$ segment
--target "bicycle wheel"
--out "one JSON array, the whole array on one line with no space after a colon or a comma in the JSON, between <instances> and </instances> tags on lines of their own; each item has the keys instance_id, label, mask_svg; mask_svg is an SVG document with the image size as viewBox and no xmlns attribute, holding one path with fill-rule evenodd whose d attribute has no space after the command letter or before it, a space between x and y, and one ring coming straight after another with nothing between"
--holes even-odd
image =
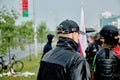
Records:
<instances>
[{"instance_id":1,"label":"bicycle wheel","mask_svg":"<svg viewBox=\"0 0 120 80\"><path fill-rule=\"evenodd\" d=\"M3 66L2 62L1 64L0 62L0 72L2 72Z\"/></svg>"},{"instance_id":2,"label":"bicycle wheel","mask_svg":"<svg viewBox=\"0 0 120 80\"><path fill-rule=\"evenodd\" d=\"M21 61L15 61L14 63L13 61L12 67L15 72L18 72L22 70L24 66L23 62Z\"/></svg>"}]
</instances>

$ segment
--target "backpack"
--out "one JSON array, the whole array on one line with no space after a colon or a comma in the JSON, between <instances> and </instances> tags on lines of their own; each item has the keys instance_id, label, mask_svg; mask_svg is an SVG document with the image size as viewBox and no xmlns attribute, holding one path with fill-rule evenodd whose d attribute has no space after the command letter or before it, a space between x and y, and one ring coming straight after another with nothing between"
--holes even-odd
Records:
<instances>
[{"instance_id":1,"label":"backpack","mask_svg":"<svg viewBox=\"0 0 120 80\"><path fill-rule=\"evenodd\" d=\"M114 73L116 73L117 69L118 62L117 57L117 55L115 58L115 53L111 50L107 48L104 48L102 49L98 52L99 53L94 56L93 65L93 69L96 77L96 74L98 78L99 76L101 79L108 80L106 79L110 80L112 80L116 79L114 77ZM103 55L102 53L103 51ZM113 77L114 79L112 79Z\"/></svg>"}]
</instances>

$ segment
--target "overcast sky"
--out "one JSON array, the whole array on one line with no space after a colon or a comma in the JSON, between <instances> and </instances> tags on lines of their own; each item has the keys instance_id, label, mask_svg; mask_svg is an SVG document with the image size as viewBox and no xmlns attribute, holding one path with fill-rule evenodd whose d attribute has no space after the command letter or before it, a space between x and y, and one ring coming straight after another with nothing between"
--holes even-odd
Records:
<instances>
[{"instance_id":1,"label":"overcast sky","mask_svg":"<svg viewBox=\"0 0 120 80\"><path fill-rule=\"evenodd\" d=\"M35 17L36 25L42 21L46 22L47 25L50 30L55 30L57 25L62 21L66 19L71 19L75 21L80 25L80 21L81 7L81 3L85 4L83 5L85 16L84 15L85 19L85 23L86 27L91 27L91 26L96 24L98 23L99 15L100 13L105 11L109 11L113 14L116 15L120 15L120 0L34 0L35 2L35 15L36 13ZM8 9L11 9L13 6L19 13L19 4L20 0L0 0L0 7L1 9L4 4ZM19 24L24 21L33 19L33 0L29 0L29 17L27 18L19 17L18 21L17 19L17 24Z\"/></svg>"}]
</instances>

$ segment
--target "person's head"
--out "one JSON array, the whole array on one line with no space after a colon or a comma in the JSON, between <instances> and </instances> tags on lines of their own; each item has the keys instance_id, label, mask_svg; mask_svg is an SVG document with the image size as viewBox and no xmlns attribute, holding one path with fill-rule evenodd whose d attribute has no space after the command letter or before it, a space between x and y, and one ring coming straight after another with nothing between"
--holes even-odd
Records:
<instances>
[{"instance_id":1,"label":"person's head","mask_svg":"<svg viewBox=\"0 0 120 80\"><path fill-rule=\"evenodd\" d=\"M87 40L89 44L94 42L94 37L92 33L91 36L90 34Z\"/></svg>"},{"instance_id":2,"label":"person's head","mask_svg":"<svg viewBox=\"0 0 120 80\"><path fill-rule=\"evenodd\" d=\"M47 36L48 42L52 42L54 37L54 35L52 34L48 34Z\"/></svg>"},{"instance_id":3,"label":"person's head","mask_svg":"<svg viewBox=\"0 0 120 80\"><path fill-rule=\"evenodd\" d=\"M57 30L57 32L59 37L67 37L72 39L76 42L78 43L78 39L79 39L78 35L80 31L79 28L78 24L74 21L72 20L66 20L62 22L58 25Z\"/></svg>"},{"instance_id":4,"label":"person's head","mask_svg":"<svg viewBox=\"0 0 120 80\"><path fill-rule=\"evenodd\" d=\"M99 32L95 33L94 37L94 41L100 45L102 45L104 42L104 37L101 36Z\"/></svg>"},{"instance_id":5,"label":"person's head","mask_svg":"<svg viewBox=\"0 0 120 80\"><path fill-rule=\"evenodd\" d=\"M100 35L105 38L104 39L105 41L103 42L112 46L116 45L118 41L118 28L116 26L110 25L105 25L100 31Z\"/></svg>"}]
</instances>

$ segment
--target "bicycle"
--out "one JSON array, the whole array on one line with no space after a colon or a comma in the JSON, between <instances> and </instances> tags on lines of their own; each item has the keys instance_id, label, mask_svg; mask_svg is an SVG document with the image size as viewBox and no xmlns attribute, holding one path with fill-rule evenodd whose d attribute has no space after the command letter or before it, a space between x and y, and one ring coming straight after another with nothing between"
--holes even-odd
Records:
<instances>
[{"instance_id":1,"label":"bicycle","mask_svg":"<svg viewBox=\"0 0 120 80\"><path fill-rule=\"evenodd\" d=\"M0 56L1 61L0 62L0 72L2 72L3 68L5 70L9 68L9 69L13 69L15 71L13 72L18 72L22 70L24 66L23 62L21 60L17 60L15 59L15 55L13 55L10 62L6 65L5 62L7 61L4 60L4 56Z\"/></svg>"}]
</instances>

